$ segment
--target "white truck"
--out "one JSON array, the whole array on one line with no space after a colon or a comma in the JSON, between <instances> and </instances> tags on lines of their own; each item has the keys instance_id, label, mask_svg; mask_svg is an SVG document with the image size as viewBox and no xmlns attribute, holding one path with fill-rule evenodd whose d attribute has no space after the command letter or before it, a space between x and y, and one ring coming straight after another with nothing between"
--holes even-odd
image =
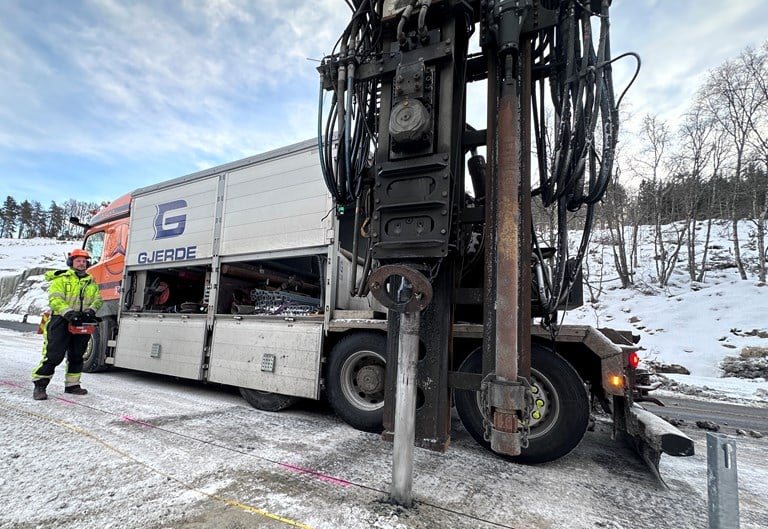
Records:
<instances>
[{"instance_id":1,"label":"white truck","mask_svg":"<svg viewBox=\"0 0 768 529\"><path fill-rule=\"evenodd\" d=\"M336 402L334 408L357 427L371 429L382 421L385 316L382 308L368 298L350 298L344 285L351 265L339 244L338 227L329 195L319 175L316 146L307 142L137 190L132 193L123 282L114 347L104 352L101 363L120 367L236 386L250 403L262 409L279 410L299 398L320 399L323 384L324 364L329 354L345 375L329 381L328 391L349 402ZM366 340L350 340L348 334L333 332L352 328L364 330ZM378 412L378 419L369 419L366 413L353 414L359 410ZM350 348L350 342L362 345Z\"/></svg>"}]
</instances>

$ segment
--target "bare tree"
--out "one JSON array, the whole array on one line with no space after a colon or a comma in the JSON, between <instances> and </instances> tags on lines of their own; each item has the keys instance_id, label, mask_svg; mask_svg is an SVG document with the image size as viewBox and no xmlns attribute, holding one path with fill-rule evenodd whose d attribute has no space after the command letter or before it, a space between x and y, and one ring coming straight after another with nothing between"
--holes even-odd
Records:
<instances>
[{"instance_id":1,"label":"bare tree","mask_svg":"<svg viewBox=\"0 0 768 529\"><path fill-rule=\"evenodd\" d=\"M737 188L742 181L745 163L748 158L748 149L754 133L754 125L765 105L765 101L759 85L752 78L752 73L745 63L745 56L751 53L747 49L738 59L728 61L711 72L704 86L704 101L714 118L724 130L731 141L735 159L734 180ZM736 264L742 279L747 279L746 273L742 259L739 239L738 224L741 214L738 204L738 197L734 195L731 201L731 217L733 229L733 247Z\"/></svg>"},{"instance_id":2,"label":"bare tree","mask_svg":"<svg viewBox=\"0 0 768 529\"><path fill-rule=\"evenodd\" d=\"M764 168L762 175L757 174L748 187L752 204L752 216L751 221L755 224L758 256L758 275L760 281L766 282L766 220L768 216L768 183L766 179L768 175L768 40L759 50L747 49L740 55L740 60L750 79L756 88L758 100L761 104L750 121L751 132L750 139L750 144L755 157Z\"/></svg>"},{"instance_id":3,"label":"bare tree","mask_svg":"<svg viewBox=\"0 0 768 529\"><path fill-rule=\"evenodd\" d=\"M611 239L611 245L615 267L623 288L627 288L633 284L633 269L627 255L627 244L625 234L627 219L627 214L630 209L629 204L630 200L627 192L620 182L621 172L621 164L617 160L614 176L609 184L603 210L606 218ZM638 225L634 224L634 233L637 233ZM636 245L633 249L636 254Z\"/></svg>"},{"instance_id":4,"label":"bare tree","mask_svg":"<svg viewBox=\"0 0 768 529\"><path fill-rule=\"evenodd\" d=\"M653 223L656 273L659 286L666 286L673 272L688 229L688 223L672 223L678 213L678 207L673 197L669 195L670 186L662 181L661 172L666 163L666 152L670 147L671 139L668 125L656 115L648 114L643 119L640 134L640 140L643 146L640 157L635 158L636 172L646 178L645 195L649 208L648 214ZM666 220L670 225L666 232L663 226ZM667 237L670 236L671 248L667 246Z\"/></svg>"},{"instance_id":5,"label":"bare tree","mask_svg":"<svg viewBox=\"0 0 768 529\"><path fill-rule=\"evenodd\" d=\"M680 144L679 156L675 157L677 164L676 172L681 181L681 186L684 191L680 197L684 207L684 220L688 226L686 239L688 269L690 280L694 282L697 278L696 247L697 224L702 196L705 191L704 185L706 178L704 173L712 155L713 146L711 139L713 132L713 123L703 104L699 98L686 115L679 132L680 138Z\"/></svg>"},{"instance_id":6,"label":"bare tree","mask_svg":"<svg viewBox=\"0 0 768 529\"><path fill-rule=\"evenodd\" d=\"M704 280L713 220L716 214L722 206L720 183L722 179L722 171L728 152L728 148L726 144L724 131L714 122L711 138L710 175L708 190L708 201L706 213L706 232L703 244L703 250L699 270L696 281L703 282ZM722 218L722 214L718 215Z\"/></svg>"}]
</instances>

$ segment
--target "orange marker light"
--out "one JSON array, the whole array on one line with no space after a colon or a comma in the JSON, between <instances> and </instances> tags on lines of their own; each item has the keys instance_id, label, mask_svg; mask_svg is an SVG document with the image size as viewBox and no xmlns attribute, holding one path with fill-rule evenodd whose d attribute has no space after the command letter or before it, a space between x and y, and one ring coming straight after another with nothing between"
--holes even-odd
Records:
<instances>
[{"instance_id":1,"label":"orange marker light","mask_svg":"<svg viewBox=\"0 0 768 529\"><path fill-rule=\"evenodd\" d=\"M616 387L620 387L622 384L622 377L618 375L611 375L610 380L611 384Z\"/></svg>"}]
</instances>

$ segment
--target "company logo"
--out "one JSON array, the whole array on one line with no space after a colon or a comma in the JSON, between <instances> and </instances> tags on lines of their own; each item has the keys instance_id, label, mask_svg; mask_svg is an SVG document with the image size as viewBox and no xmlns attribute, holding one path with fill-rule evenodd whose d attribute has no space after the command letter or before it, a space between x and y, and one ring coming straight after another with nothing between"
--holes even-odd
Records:
<instances>
[{"instance_id":1,"label":"company logo","mask_svg":"<svg viewBox=\"0 0 768 529\"><path fill-rule=\"evenodd\" d=\"M178 236L184 233L186 222L186 215L182 214L168 215L177 210L188 207L185 200L176 200L156 205L157 212L154 221L155 239L160 239Z\"/></svg>"},{"instance_id":2,"label":"company logo","mask_svg":"<svg viewBox=\"0 0 768 529\"><path fill-rule=\"evenodd\" d=\"M137 256L137 262L140 264L149 264L163 262L169 262L196 259L197 245L184 247L159 249L151 252L140 252Z\"/></svg>"}]
</instances>

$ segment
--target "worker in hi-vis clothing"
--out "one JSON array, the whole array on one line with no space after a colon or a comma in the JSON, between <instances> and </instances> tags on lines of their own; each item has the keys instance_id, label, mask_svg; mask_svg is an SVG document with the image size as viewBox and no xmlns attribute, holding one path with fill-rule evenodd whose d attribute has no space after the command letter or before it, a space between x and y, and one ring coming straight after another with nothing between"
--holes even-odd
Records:
<instances>
[{"instance_id":1,"label":"worker in hi-vis clothing","mask_svg":"<svg viewBox=\"0 0 768 529\"><path fill-rule=\"evenodd\" d=\"M57 367L66 355L65 393L80 395L84 395L88 392L79 384L83 365L83 358L91 335L82 331L85 324L94 324L98 322L96 313L102 305L98 284L86 271L90 264L90 256L86 250L76 249L69 253L66 262L70 269L50 271L45 274L45 278L51 282L48 291L51 314L44 328L44 339L41 362L32 372L34 387L33 398L38 401L47 399L46 389Z\"/></svg>"}]
</instances>

